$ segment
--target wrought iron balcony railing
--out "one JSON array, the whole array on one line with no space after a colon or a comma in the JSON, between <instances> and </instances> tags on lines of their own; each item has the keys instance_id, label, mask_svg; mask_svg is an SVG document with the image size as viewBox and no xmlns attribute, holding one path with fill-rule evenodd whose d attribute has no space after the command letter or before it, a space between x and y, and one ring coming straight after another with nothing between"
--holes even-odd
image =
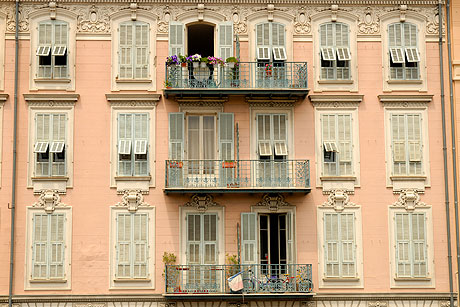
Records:
<instances>
[{"instance_id":1,"label":"wrought iron balcony railing","mask_svg":"<svg viewBox=\"0 0 460 307\"><path fill-rule=\"evenodd\" d=\"M230 289L228 279L239 273L244 287L236 293L255 294L272 293L311 293L313 288L312 277L312 264L253 264L251 265L166 265L165 274L165 288L166 294L212 294L235 293Z\"/></svg>"},{"instance_id":2,"label":"wrought iron balcony railing","mask_svg":"<svg viewBox=\"0 0 460 307\"><path fill-rule=\"evenodd\" d=\"M167 65L166 70L165 83L167 88L178 89L279 89L307 89L307 62L283 62L239 62L234 67L218 65L203 64L196 67L191 63L184 66L178 65Z\"/></svg>"},{"instance_id":3,"label":"wrought iron balcony railing","mask_svg":"<svg viewBox=\"0 0 460 307\"><path fill-rule=\"evenodd\" d=\"M182 188L183 189L226 189L230 190L247 189L305 189L310 187L310 169L309 160L234 160L230 161L220 160L166 160L166 164L165 185L166 189Z\"/></svg>"}]
</instances>

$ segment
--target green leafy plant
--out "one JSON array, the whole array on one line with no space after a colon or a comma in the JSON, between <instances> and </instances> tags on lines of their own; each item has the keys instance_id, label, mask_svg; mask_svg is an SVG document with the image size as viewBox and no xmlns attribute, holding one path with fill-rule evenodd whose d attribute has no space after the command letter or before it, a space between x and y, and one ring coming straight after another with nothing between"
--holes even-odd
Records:
<instances>
[{"instance_id":1,"label":"green leafy plant","mask_svg":"<svg viewBox=\"0 0 460 307\"><path fill-rule=\"evenodd\" d=\"M174 253L170 253L165 251L163 254L162 259L162 260L165 265L165 267L162 275L165 277L166 269L166 265L172 265L176 264L177 258L175 254Z\"/></svg>"},{"instance_id":2,"label":"green leafy plant","mask_svg":"<svg viewBox=\"0 0 460 307\"><path fill-rule=\"evenodd\" d=\"M167 89L168 88L172 87L172 83L170 81L166 80L164 81L164 85Z\"/></svg>"},{"instance_id":3,"label":"green leafy plant","mask_svg":"<svg viewBox=\"0 0 460 307\"><path fill-rule=\"evenodd\" d=\"M239 267L240 263L239 263L237 255L233 254L231 254L231 255L227 253L226 256L226 264L228 265L227 267L226 274L227 278L231 277L232 276L239 272L240 268Z\"/></svg>"}]
</instances>

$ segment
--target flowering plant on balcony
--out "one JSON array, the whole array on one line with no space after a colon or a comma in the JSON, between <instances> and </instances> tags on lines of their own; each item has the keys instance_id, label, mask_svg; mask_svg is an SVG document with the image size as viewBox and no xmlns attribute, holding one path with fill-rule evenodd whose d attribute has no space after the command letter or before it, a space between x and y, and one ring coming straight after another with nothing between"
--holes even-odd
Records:
<instances>
[{"instance_id":1,"label":"flowering plant on balcony","mask_svg":"<svg viewBox=\"0 0 460 307\"><path fill-rule=\"evenodd\" d=\"M221 64L219 65L224 65L225 63L223 59L217 57L209 56L208 57L208 63L214 65Z\"/></svg>"},{"instance_id":2,"label":"flowering plant on balcony","mask_svg":"<svg viewBox=\"0 0 460 307\"><path fill-rule=\"evenodd\" d=\"M166 63L168 66L173 65L179 65L180 63L179 57L176 55L171 55L173 56L168 56L166 59Z\"/></svg>"},{"instance_id":3,"label":"flowering plant on balcony","mask_svg":"<svg viewBox=\"0 0 460 307\"><path fill-rule=\"evenodd\" d=\"M273 68L271 64L266 64L265 66L265 70L266 76L271 76L272 74L272 70Z\"/></svg>"},{"instance_id":4,"label":"flowering plant on balcony","mask_svg":"<svg viewBox=\"0 0 460 307\"><path fill-rule=\"evenodd\" d=\"M234 57L228 57L226 60L226 64L227 62L228 66L232 68L238 65L238 59Z\"/></svg>"},{"instance_id":5,"label":"flowering plant on balcony","mask_svg":"<svg viewBox=\"0 0 460 307\"><path fill-rule=\"evenodd\" d=\"M196 54L192 55L187 57L187 61L192 62L200 62L202 57L200 56L202 55Z\"/></svg>"}]
</instances>

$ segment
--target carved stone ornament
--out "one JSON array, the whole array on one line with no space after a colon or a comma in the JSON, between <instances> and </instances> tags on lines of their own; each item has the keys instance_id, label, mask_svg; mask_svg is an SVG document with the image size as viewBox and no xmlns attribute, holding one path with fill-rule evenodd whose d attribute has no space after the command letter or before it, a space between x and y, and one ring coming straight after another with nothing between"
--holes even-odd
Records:
<instances>
[{"instance_id":1,"label":"carved stone ornament","mask_svg":"<svg viewBox=\"0 0 460 307\"><path fill-rule=\"evenodd\" d=\"M341 212L347 207L352 207L357 205L349 201L349 196L346 191L342 190L332 190L328 196L327 202L323 203L324 208L325 207L333 207L335 211L340 212Z\"/></svg>"},{"instance_id":2,"label":"carved stone ornament","mask_svg":"<svg viewBox=\"0 0 460 307\"><path fill-rule=\"evenodd\" d=\"M257 206L261 206L268 207L270 211L274 211L274 212L278 211L281 207L290 206L290 204L286 202L285 203L284 196L280 194L265 194L262 199L263 200L255 205Z\"/></svg>"},{"instance_id":3,"label":"carved stone ornament","mask_svg":"<svg viewBox=\"0 0 460 307\"><path fill-rule=\"evenodd\" d=\"M129 212L136 212L140 206L141 207L149 206L148 204L144 202L143 196L140 190L125 190L122 197L122 201L116 204L118 205L115 206L122 207L126 207Z\"/></svg>"},{"instance_id":4,"label":"carved stone ornament","mask_svg":"<svg viewBox=\"0 0 460 307\"><path fill-rule=\"evenodd\" d=\"M371 301L373 302L368 302L368 307L386 307L388 306L388 302L384 301Z\"/></svg>"},{"instance_id":5,"label":"carved stone ornament","mask_svg":"<svg viewBox=\"0 0 460 307\"><path fill-rule=\"evenodd\" d=\"M393 204L394 205L392 206L403 207L408 211L412 211L417 207L427 207L428 205L423 202L420 201L420 197L418 193L418 191L412 189L408 189L406 190L401 190L398 200L398 201Z\"/></svg>"},{"instance_id":6,"label":"carved stone ornament","mask_svg":"<svg viewBox=\"0 0 460 307\"><path fill-rule=\"evenodd\" d=\"M211 195L207 194L196 194L191 197L191 201L186 203L184 206L187 207L195 207L197 211L203 212L207 211L209 207L220 206L215 202L214 202L213 198Z\"/></svg>"},{"instance_id":7,"label":"carved stone ornament","mask_svg":"<svg viewBox=\"0 0 460 307\"><path fill-rule=\"evenodd\" d=\"M57 190L44 190L40 192L40 194L39 198L37 202L33 204L33 207L42 208L44 209L46 213L50 214L53 213L56 207L66 207L68 206L62 203L61 202L59 194Z\"/></svg>"}]
</instances>

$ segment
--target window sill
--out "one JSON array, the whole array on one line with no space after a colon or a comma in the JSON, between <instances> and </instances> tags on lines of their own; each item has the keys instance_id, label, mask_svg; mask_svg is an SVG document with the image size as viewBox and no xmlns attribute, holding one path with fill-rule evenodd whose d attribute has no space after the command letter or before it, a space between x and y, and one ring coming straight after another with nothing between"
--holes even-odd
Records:
<instances>
[{"instance_id":1,"label":"window sill","mask_svg":"<svg viewBox=\"0 0 460 307\"><path fill-rule=\"evenodd\" d=\"M68 181L69 179L69 177L63 176L57 176L51 177L52 176L48 177L32 177L30 178L34 181Z\"/></svg>"},{"instance_id":2,"label":"window sill","mask_svg":"<svg viewBox=\"0 0 460 307\"><path fill-rule=\"evenodd\" d=\"M428 178L425 176L390 176L390 179L393 181L424 181Z\"/></svg>"},{"instance_id":3,"label":"window sill","mask_svg":"<svg viewBox=\"0 0 460 307\"><path fill-rule=\"evenodd\" d=\"M151 282L151 279L149 278L117 278L112 281L117 282Z\"/></svg>"},{"instance_id":4,"label":"window sill","mask_svg":"<svg viewBox=\"0 0 460 307\"><path fill-rule=\"evenodd\" d=\"M387 80L387 83L390 84L422 84L423 82L424 81L420 79L418 80Z\"/></svg>"},{"instance_id":5,"label":"window sill","mask_svg":"<svg viewBox=\"0 0 460 307\"><path fill-rule=\"evenodd\" d=\"M421 281L420 282L430 281L432 279L428 277L395 277L394 280L397 281L404 281L417 282Z\"/></svg>"},{"instance_id":6,"label":"window sill","mask_svg":"<svg viewBox=\"0 0 460 307\"><path fill-rule=\"evenodd\" d=\"M152 80L150 79L116 79L115 82L118 83L152 83Z\"/></svg>"},{"instance_id":7,"label":"window sill","mask_svg":"<svg viewBox=\"0 0 460 307\"><path fill-rule=\"evenodd\" d=\"M70 83L71 81L71 79L51 79L37 78L39 79L34 79L35 82L44 83Z\"/></svg>"},{"instance_id":8,"label":"window sill","mask_svg":"<svg viewBox=\"0 0 460 307\"><path fill-rule=\"evenodd\" d=\"M356 282L360 280L358 277L343 277L341 278L337 277L331 278L333 277L324 277L323 280L325 282Z\"/></svg>"},{"instance_id":9,"label":"window sill","mask_svg":"<svg viewBox=\"0 0 460 307\"><path fill-rule=\"evenodd\" d=\"M318 83L321 84L353 84L354 82L354 81L350 79L351 80L318 80Z\"/></svg>"},{"instance_id":10,"label":"window sill","mask_svg":"<svg viewBox=\"0 0 460 307\"><path fill-rule=\"evenodd\" d=\"M32 279L28 281L31 283L65 283L68 281L65 279Z\"/></svg>"},{"instance_id":11,"label":"window sill","mask_svg":"<svg viewBox=\"0 0 460 307\"><path fill-rule=\"evenodd\" d=\"M149 181L151 180L151 176L116 176L115 179L115 181Z\"/></svg>"},{"instance_id":12,"label":"window sill","mask_svg":"<svg viewBox=\"0 0 460 307\"><path fill-rule=\"evenodd\" d=\"M357 178L354 176L321 176L320 179L322 181L355 181Z\"/></svg>"}]
</instances>

